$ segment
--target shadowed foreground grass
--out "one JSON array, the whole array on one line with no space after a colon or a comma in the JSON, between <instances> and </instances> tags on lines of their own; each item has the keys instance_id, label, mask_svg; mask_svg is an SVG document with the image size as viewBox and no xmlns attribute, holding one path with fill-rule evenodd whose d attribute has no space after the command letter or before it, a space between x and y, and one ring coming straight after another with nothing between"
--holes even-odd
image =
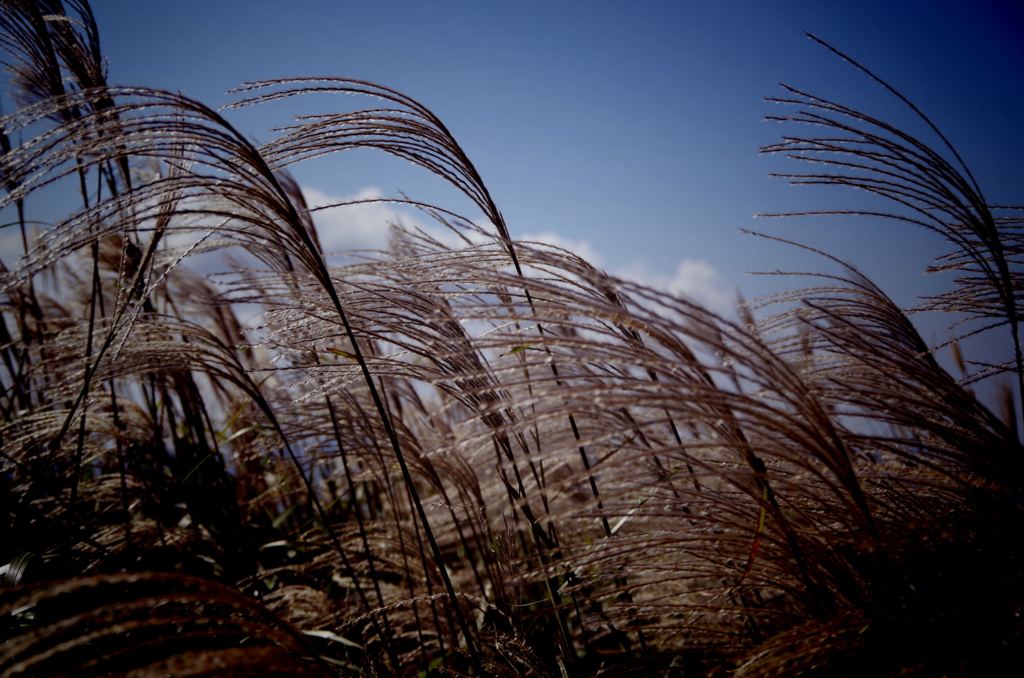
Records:
<instances>
[{"instance_id":1,"label":"shadowed foreground grass","mask_svg":"<svg viewBox=\"0 0 1024 678\"><path fill-rule=\"evenodd\" d=\"M825 255L808 288L743 306L739 323L727 321L692 302L610 276L563 249L514 240L476 169L440 120L419 103L380 85L347 79L273 81L242 86L238 106L292 97L321 96L327 111L359 94L374 107L301 119L257 149L219 113L180 94L108 84L95 23L86 1L3 1L0 28L15 111L1 119L3 206L28 254L3 264L0 280L0 426L4 577L2 675L436 675L559 676L1003 675L1022 658L1020 539L1024 474L1012 388L998 417L939 366L903 311L857 270ZM787 88L791 129L821 136L791 136L763 151L800 157L811 170L790 179L862 188L892 199L894 219L935 230L953 249L935 268L957 271L955 288L923 305L976 317L1018 348L1021 209L989 206L960 157L922 114L921 127L939 149L852 109ZM392 246L339 269L326 266L313 217L286 168L307 158L357 147L374 147L412 162L454 184L488 217L489 230L440 207L413 203L452 234L447 240L392 226ZM37 190L55 183L80 192L82 208L60 223L38 229L29 214ZM193 256L220 252L231 272L208 279L188 269ZM1019 347L1010 363L985 366L979 377L1024 379ZM258 327L244 328L235 314L241 303L259 306Z\"/></svg>"}]
</instances>

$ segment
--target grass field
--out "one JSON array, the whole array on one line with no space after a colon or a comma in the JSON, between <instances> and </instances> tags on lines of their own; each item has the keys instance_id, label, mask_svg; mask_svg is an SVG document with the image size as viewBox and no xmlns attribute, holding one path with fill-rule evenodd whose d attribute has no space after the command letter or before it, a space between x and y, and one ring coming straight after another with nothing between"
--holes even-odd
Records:
<instances>
[{"instance_id":1,"label":"grass field","mask_svg":"<svg viewBox=\"0 0 1024 678\"><path fill-rule=\"evenodd\" d=\"M0 426L4 578L1 676L406 675L580 676L1005 675L1024 656L1021 538L1024 462L1017 427L1024 373L1019 346L1022 208L989 205L957 153L921 113L919 133L938 140L931 147L875 118L792 89L781 101L787 137L763 151L799 157L790 180L861 188L890 199L897 226L931 228L952 250L936 267L957 272L955 287L922 305L975 319L1016 352L1006 364L975 365L968 384L943 370L904 312L855 269L822 252L822 271L789 295L749 302L731 322L690 301L614 277L557 247L513 240L482 179L449 130L421 103L380 85L348 79L276 81L243 86L237 105L320 95L326 110L356 101L356 108L304 119L257 148L220 113L178 93L110 86L87 1L3 0L0 21L10 96L19 107L1 119L4 228L20 230L26 256L4 260L0 281ZM328 268L314 221L288 166L316 156L367 146L403 158L453 184L488 217L486 229L444 208L403 199L452 235L446 240L391 224L391 247ZM59 223L40 228L30 213L36 193L54 185L81 196L79 209ZM998 413L978 403L971 389L985 379L1002 394ZM222 273L205 278L188 267L196 257L220 257Z\"/></svg>"}]
</instances>

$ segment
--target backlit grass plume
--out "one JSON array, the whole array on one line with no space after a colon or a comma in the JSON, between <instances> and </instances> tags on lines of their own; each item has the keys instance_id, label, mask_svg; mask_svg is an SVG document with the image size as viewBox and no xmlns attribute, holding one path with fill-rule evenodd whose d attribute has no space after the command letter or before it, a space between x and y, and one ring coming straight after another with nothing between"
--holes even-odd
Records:
<instances>
[{"instance_id":1,"label":"backlit grass plume","mask_svg":"<svg viewBox=\"0 0 1024 678\"><path fill-rule=\"evenodd\" d=\"M477 170L444 124L423 105L389 88L351 79L287 80L243 85L239 106L314 94L331 106L357 98L375 107L301 118L262 148L250 143L223 114L180 94L108 84L94 19L86 2L4 2L0 29L16 110L2 118L2 206L22 232L25 253L0 268L0 433L3 493L2 675L492 675L496 676L996 674L1020 659L1022 450L1011 417L995 416L940 366L903 311L853 267L820 252L824 273L808 274L809 287L746 305L738 322L725 319L691 301L608 275L559 247L515 240ZM767 149L825 165L825 174L789 175L797 181L851 185L894 200L894 217L941 232L956 250L935 267L961 271L956 288L923 304L1009 326L1015 347L1018 339L1019 213L989 205L952 146L936 152L914 137L847 107L790 90L801 111L785 120L823 124L835 138L793 137ZM354 148L375 148L412 162L459 188L491 223L483 228L449 210L401 198L437 221L453 238L393 226L390 248L327 266L315 219L288 167L309 158ZM54 185L78 191L83 204L64 220L34 234L27 213L40 189ZM203 278L189 264L219 257L221 274ZM981 371L1023 373L1019 349L1014 360Z\"/></svg>"}]
</instances>

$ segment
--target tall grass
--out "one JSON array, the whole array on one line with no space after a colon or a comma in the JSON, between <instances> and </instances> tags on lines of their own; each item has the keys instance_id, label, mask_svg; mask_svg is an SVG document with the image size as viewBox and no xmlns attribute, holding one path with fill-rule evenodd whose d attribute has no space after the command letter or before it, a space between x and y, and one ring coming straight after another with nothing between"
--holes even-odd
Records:
<instances>
[{"instance_id":1,"label":"tall grass","mask_svg":"<svg viewBox=\"0 0 1024 678\"><path fill-rule=\"evenodd\" d=\"M0 27L17 110L3 117L0 171L26 255L3 266L0 350L4 590L2 675L493 675L497 676L998 674L1022 656L1020 548L1024 471L1013 406L999 419L939 365L902 310L856 269L826 255L809 288L750 304L734 323L684 299L611 276L562 249L513 239L479 174L447 128L426 107L391 89L351 79L276 81L243 86L239 104L342 93L372 96L377 107L302 119L266 146L255 147L219 113L178 93L108 85L89 4L4 0ZM952 146L939 137L954 162L910 135L844 106L789 89L793 123L812 123L828 137L789 137L767 149L828 166L793 180L864 188L894 200L893 218L932 228L952 242L954 254L936 266L962 272L955 289L924 304L992 320L1017 347L1021 212L990 206ZM306 158L361 147L375 148L413 162L463 191L491 222L491 231L440 207L412 203L462 238L458 246L394 227L391 248L342 267L327 267L314 219L287 167ZM38 190L55 183L80 191L81 209L34 235L27 213ZM188 270L190 258L218 252L235 262L230 275L208 280ZM240 304L260 306L259 326L245 329L236 314ZM1013 361L986 370L1024 378L1019 349Z\"/></svg>"}]
</instances>

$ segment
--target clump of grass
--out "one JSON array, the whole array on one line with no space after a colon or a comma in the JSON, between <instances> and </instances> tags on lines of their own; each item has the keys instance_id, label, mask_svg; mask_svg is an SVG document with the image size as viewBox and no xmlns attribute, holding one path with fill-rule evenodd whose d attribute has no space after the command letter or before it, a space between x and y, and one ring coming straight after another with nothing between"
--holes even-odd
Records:
<instances>
[{"instance_id":1,"label":"clump of grass","mask_svg":"<svg viewBox=\"0 0 1024 678\"><path fill-rule=\"evenodd\" d=\"M514 240L479 175L448 129L426 107L393 90L357 80L277 81L243 86L241 106L296 96L354 93L385 101L378 107L303 119L257 149L220 114L180 94L108 85L88 4L5 1L0 27L20 108L4 118L0 174L25 236L25 256L3 271L0 419L8 560L18 564L0 602L9 638L0 660L5 675L44 665L63 671L86 657L91 671L249 675L266 668L303 675L616 675L969 674L1011 665L1020 655L1021 448L1015 432L939 366L903 311L856 269L826 255L812 287L749 305L734 323L684 299L615 278L560 248ZM838 166L850 174L794 175L795 180L866 187L913 211L893 215L940 231L958 248L948 263L964 274L957 290L925 304L991 318L1016 333L1017 217L995 215L951 146L962 172L921 142L855 110L793 91L794 121L824 124L843 138L789 138L767 149ZM492 232L444 209L404 199L463 237L457 247L396 227L390 249L341 268L327 267L313 217L287 167L308 157L360 147L376 148L418 164L461 189L492 223ZM82 209L30 240L25 207L39 188L60 181L81 189ZM216 284L188 271L190 256L243 251L231 274ZM260 305L259 327L245 331L234 312L239 303ZM1017 360L989 371L1023 373Z\"/></svg>"}]
</instances>

